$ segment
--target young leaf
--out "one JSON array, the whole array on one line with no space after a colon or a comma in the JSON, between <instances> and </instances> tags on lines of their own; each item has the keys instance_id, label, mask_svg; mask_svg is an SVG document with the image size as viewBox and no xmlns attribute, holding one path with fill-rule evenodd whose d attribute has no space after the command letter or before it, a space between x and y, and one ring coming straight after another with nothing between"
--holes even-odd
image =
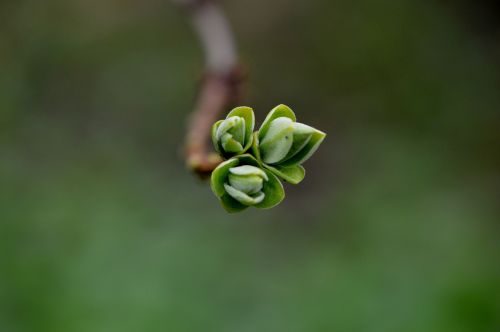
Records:
<instances>
[{"instance_id":1,"label":"young leaf","mask_svg":"<svg viewBox=\"0 0 500 332\"><path fill-rule=\"evenodd\" d=\"M255 205L255 207L263 209L268 209L273 207L281 203L285 197L285 194L283 186L279 180L274 174L267 170L264 171L267 173L269 179L263 189L265 196L264 200L259 204Z\"/></svg>"},{"instance_id":2,"label":"young leaf","mask_svg":"<svg viewBox=\"0 0 500 332\"><path fill-rule=\"evenodd\" d=\"M217 197L222 197L226 192L224 186L225 181L229 173L229 169L238 165L240 160L233 158L222 163L212 172L211 179L211 186L212 190Z\"/></svg>"},{"instance_id":3,"label":"young leaf","mask_svg":"<svg viewBox=\"0 0 500 332\"><path fill-rule=\"evenodd\" d=\"M326 134L322 132L317 130L312 136L306 146L292 157L280 163L280 166L284 166L299 165L303 163L309 159L319 147L325 138Z\"/></svg>"},{"instance_id":4,"label":"young leaf","mask_svg":"<svg viewBox=\"0 0 500 332\"><path fill-rule=\"evenodd\" d=\"M266 195L262 192L257 193L255 196L251 196L247 194L242 191L235 188L227 184L224 184L227 193L236 200L241 203L248 206L252 206L260 203L264 200L265 196Z\"/></svg>"},{"instance_id":5,"label":"young leaf","mask_svg":"<svg viewBox=\"0 0 500 332\"><path fill-rule=\"evenodd\" d=\"M213 145L217 153L222 154L222 152L221 148L219 144L219 140L217 138L217 130L224 120L218 120L212 127L211 136Z\"/></svg>"},{"instance_id":6,"label":"young leaf","mask_svg":"<svg viewBox=\"0 0 500 332\"><path fill-rule=\"evenodd\" d=\"M252 151L251 149L251 151L257 160L261 161L262 160L261 157L259 145L260 145L259 134L259 132L255 132L253 135Z\"/></svg>"},{"instance_id":7,"label":"young leaf","mask_svg":"<svg viewBox=\"0 0 500 332\"><path fill-rule=\"evenodd\" d=\"M244 147L244 151L248 150L252 143L252 139L255 123L255 116L252 108L243 106L235 108L229 113L227 117L237 116L242 117L245 121L245 134Z\"/></svg>"},{"instance_id":8,"label":"young leaf","mask_svg":"<svg viewBox=\"0 0 500 332\"><path fill-rule=\"evenodd\" d=\"M251 147L253 139L253 131L255 124L255 117L252 109L248 107L237 107L229 113L225 120L217 121L212 128L212 141L215 149L222 157L227 159L246 152Z\"/></svg>"},{"instance_id":9,"label":"young leaf","mask_svg":"<svg viewBox=\"0 0 500 332\"><path fill-rule=\"evenodd\" d=\"M228 153L239 153L243 152L243 147L240 142L237 141L232 135L228 134L224 134L220 139L221 145L224 151Z\"/></svg>"},{"instance_id":10,"label":"young leaf","mask_svg":"<svg viewBox=\"0 0 500 332\"><path fill-rule=\"evenodd\" d=\"M226 193L220 198L221 204L226 211L230 213L235 213L240 212L248 208L249 206L244 205L239 202L230 196L230 195Z\"/></svg>"},{"instance_id":11,"label":"young leaf","mask_svg":"<svg viewBox=\"0 0 500 332\"><path fill-rule=\"evenodd\" d=\"M263 139L269 129L270 126L272 121L280 117L285 117L290 119L294 122L296 121L296 117L294 113L288 106L282 104L277 106L272 110L270 112L267 116L260 128L259 131L259 139Z\"/></svg>"},{"instance_id":12,"label":"young leaf","mask_svg":"<svg viewBox=\"0 0 500 332\"><path fill-rule=\"evenodd\" d=\"M272 121L267 132L260 141L260 151L263 161L268 164L272 164L280 162L288 153L293 143L293 121L283 116Z\"/></svg>"},{"instance_id":13,"label":"young leaf","mask_svg":"<svg viewBox=\"0 0 500 332\"><path fill-rule=\"evenodd\" d=\"M282 161L289 159L299 152L307 145L311 138L313 134L316 130L309 126L305 125L301 123L294 123L293 126L294 127L293 134L293 143L286 157Z\"/></svg>"},{"instance_id":14,"label":"young leaf","mask_svg":"<svg viewBox=\"0 0 500 332\"><path fill-rule=\"evenodd\" d=\"M300 165L286 166L288 167L264 165L266 168L282 179L291 184L295 185L300 183L305 177L305 169Z\"/></svg>"}]
</instances>

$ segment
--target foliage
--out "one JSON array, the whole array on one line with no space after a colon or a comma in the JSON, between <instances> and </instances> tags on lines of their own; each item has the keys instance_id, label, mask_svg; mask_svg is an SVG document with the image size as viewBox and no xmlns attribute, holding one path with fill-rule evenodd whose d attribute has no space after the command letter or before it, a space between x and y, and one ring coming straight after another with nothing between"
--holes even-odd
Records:
<instances>
[{"instance_id":1,"label":"foliage","mask_svg":"<svg viewBox=\"0 0 500 332\"><path fill-rule=\"evenodd\" d=\"M292 184L299 184L305 178L305 171L302 164L313 155L325 138L326 134L305 124L296 122L296 117L293 111L286 105L277 105L268 115L259 130L252 134L255 118L252 108L246 107L238 107L232 110L225 119L214 123L212 130L212 140L216 151L226 158L233 157L219 165L212 174L211 181L212 190L220 200L223 207L229 212L239 212L251 206L259 208L270 208L279 204L285 197L284 188L276 176ZM241 154L248 151L251 145L251 154Z\"/></svg>"}]
</instances>

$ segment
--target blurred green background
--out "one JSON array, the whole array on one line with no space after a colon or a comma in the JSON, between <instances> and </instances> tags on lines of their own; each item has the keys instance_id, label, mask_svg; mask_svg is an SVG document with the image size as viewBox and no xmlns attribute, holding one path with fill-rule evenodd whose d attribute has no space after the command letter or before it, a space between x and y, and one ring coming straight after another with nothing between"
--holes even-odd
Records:
<instances>
[{"instance_id":1,"label":"blurred green background","mask_svg":"<svg viewBox=\"0 0 500 332\"><path fill-rule=\"evenodd\" d=\"M302 120L330 134L318 153L307 163L308 177L299 187L287 186L287 200L272 211L249 210L240 215L227 215L206 185L185 170L181 153L186 123L203 69L202 51L184 12L166 0L1 0L0 11L0 332L34 331L232 331L384 331L463 332L500 331L499 197L500 173L500 9L495 1L395 0L328 0L226 1L222 4L233 26L249 76L245 103L255 108L259 120L276 104L288 103Z\"/></svg>"}]
</instances>

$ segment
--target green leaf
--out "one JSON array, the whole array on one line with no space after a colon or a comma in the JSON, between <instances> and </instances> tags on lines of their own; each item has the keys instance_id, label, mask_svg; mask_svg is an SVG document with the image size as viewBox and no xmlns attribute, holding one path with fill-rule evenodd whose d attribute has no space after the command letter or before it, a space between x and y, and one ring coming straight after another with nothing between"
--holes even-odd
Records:
<instances>
[{"instance_id":1,"label":"green leaf","mask_svg":"<svg viewBox=\"0 0 500 332\"><path fill-rule=\"evenodd\" d=\"M234 116L233 119L235 119L235 124L232 128L228 130L228 133L232 135L236 141L240 142L243 147L245 140L246 129L245 124L245 119L241 117L237 116Z\"/></svg>"},{"instance_id":2,"label":"green leaf","mask_svg":"<svg viewBox=\"0 0 500 332\"><path fill-rule=\"evenodd\" d=\"M222 136L228 132L228 131L236 126L238 122L239 117L235 117L231 118L226 118L217 129L216 136L217 139L220 140Z\"/></svg>"},{"instance_id":3,"label":"green leaf","mask_svg":"<svg viewBox=\"0 0 500 332\"><path fill-rule=\"evenodd\" d=\"M227 193L236 200L241 203L248 206L252 206L260 203L264 200L265 196L266 195L262 192L257 193L255 196L250 195L227 184L224 184Z\"/></svg>"},{"instance_id":4,"label":"green leaf","mask_svg":"<svg viewBox=\"0 0 500 332\"><path fill-rule=\"evenodd\" d=\"M238 190L250 195L256 194L261 191L263 186L264 182L268 180L267 174L260 168L254 166L248 165L239 166L231 168L229 173L228 178L229 185Z\"/></svg>"},{"instance_id":5,"label":"green leaf","mask_svg":"<svg viewBox=\"0 0 500 332\"><path fill-rule=\"evenodd\" d=\"M253 135L252 152L257 160L260 162L262 162L260 153L259 144L260 144L259 137L258 138L259 134L258 132L255 132Z\"/></svg>"},{"instance_id":6,"label":"green leaf","mask_svg":"<svg viewBox=\"0 0 500 332\"><path fill-rule=\"evenodd\" d=\"M290 119L294 122L296 121L296 117L294 113L288 106L282 104L275 107L275 108L271 110L264 121L259 130L259 139L263 139L269 129L271 122L277 118L281 117L285 117Z\"/></svg>"},{"instance_id":7,"label":"green leaf","mask_svg":"<svg viewBox=\"0 0 500 332\"><path fill-rule=\"evenodd\" d=\"M293 122L289 118L281 117L272 121L268 131L260 143L260 151L262 159L265 163L272 164L277 163L283 159L288 153L293 143Z\"/></svg>"},{"instance_id":8,"label":"green leaf","mask_svg":"<svg viewBox=\"0 0 500 332\"><path fill-rule=\"evenodd\" d=\"M313 134L316 130L309 126L305 125L301 123L294 123L293 126L294 127L293 134L293 143L286 157L282 161L289 159L302 150L307 144L310 140Z\"/></svg>"},{"instance_id":9,"label":"green leaf","mask_svg":"<svg viewBox=\"0 0 500 332\"><path fill-rule=\"evenodd\" d=\"M255 123L255 116L252 108L244 106L234 108L228 115L227 118L234 116L242 117L245 121L245 134L244 147L244 151L247 151L250 147L252 143L253 138L253 134Z\"/></svg>"},{"instance_id":10,"label":"green leaf","mask_svg":"<svg viewBox=\"0 0 500 332\"><path fill-rule=\"evenodd\" d=\"M235 167L229 170L231 174L243 176L250 175L255 175L267 180L267 174L261 169L257 167L250 165L244 165L236 167Z\"/></svg>"},{"instance_id":11,"label":"green leaf","mask_svg":"<svg viewBox=\"0 0 500 332\"><path fill-rule=\"evenodd\" d=\"M212 139L212 142L215 150L220 154L222 154L222 151L220 146L219 145L219 141L217 138L217 130L218 128L224 120L218 120L212 127L211 135Z\"/></svg>"},{"instance_id":12,"label":"green leaf","mask_svg":"<svg viewBox=\"0 0 500 332\"><path fill-rule=\"evenodd\" d=\"M264 201L254 206L262 209L268 209L273 207L277 205L282 202L285 197L284 189L282 184L276 176L269 170L264 170L267 174L269 179L264 186L263 190L262 190L265 195Z\"/></svg>"},{"instance_id":13,"label":"green leaf","mask_svg":"<svg viewBox=\"0 0 500 332\"><path fill-rule=\"evenodd\" d=\"M286 166L299 165L303 163L313 155L325 138L326 134L318 130L316 130L309 141L306 146L292 157L280 163L280 166Z\"/></svg>"},{"instance_id":14,"label":"green leaf","mask_svg":"<svg viewBox=\"0 0 500 332\"><path fill-rule=\"evenodd\" d=\"M287 166L288 167L264 165L266 168L282 179L291 184L295 185L301 182L305 177L305 169L301 165Z\"/></svg>"},{"instance_id":15,"label":"green leaf","mask_svg":"<svg viewBox=\"0 0 500 332\"><path fill-rule=\"evenodd\" d=\"M230 169L240 165L246 165L260 167L265 174L267 178L262 189L261 193L254 196L245 195L250 199L247 203L258 208L266 209L271 208L279 204L285 198L285 193L282 185L279 179L270 171L266 169L262 169L262 165L251 154L245 154L226 161L222 163L213 171L211 179L211 186L214 193L220 200L222 205L226 211L233 213L241 211L247 208L248 206L240 202L229 194L230 190L233 195L246 202L247 197L243 197L242 192L230 186L226 182L230 173ZM248 173L248 169L243 167L242 171ZM263 200L257 204L253 205L260 200L263 195Z\"/></svg>"},{"instance_id":16,"label":"green leaf","mask_svg":"<svg viewBox=\"0 0 500 332\"><path fill-rule=\"evenodd\" d=\"M242 175L229 174L228 179L231 186L236 189L249 194L255 194L261 191L264 183L264 179L260 176L254 175L240 176ZM266 177L267 179L267 174Z\"/></svg>"},{"instance_id":17,"label":"green leaf","mask_svg":"<svg viewBox=\"0 0 500 332\"><path fill-rule=\"evenodd\" d=\"M226 211L230 213L235 213L240 212L248 208L248 206L242 204L230 196L229 194L225 193L220 199L221 204Z\"/></svg>"},{"instance_id":18,"label":"green leaf","mask_svg":"<svg viewBox=\"0 0 500 332\"><path fill-rule=\"evenodd\" d=\"M224 186L225 181L229 173L229 169L238 165L240 160L233 158L222 163L212 172L211 179L211 186L212 190L217 197L222 197L226 192Z\"/></svg>"},{"instance_id":19,"label":"green leaf","mask_svg":"<svg viewBox=\"0 0 500 332\"><path fill-rule=\"evenodd\" d=\"M226 153L239 153L243 152L243 148L241 144L236 140L235 140L231 134L226 133L222 136L220 140L222 148L223 148Z\"/></svg>"},{"instance_id":20,"label":"green leaf","mask_svg":"<svg viewBox=\"0 0 500 332\"><path fill-rule=\"evenodd\" d=\"M259 167L262 167L260 163L255 159L255 157L249 154L243 154L241 155L236 157L233 159L237 159L241 165L247 165Z\"/></svg>"}]
</instances>

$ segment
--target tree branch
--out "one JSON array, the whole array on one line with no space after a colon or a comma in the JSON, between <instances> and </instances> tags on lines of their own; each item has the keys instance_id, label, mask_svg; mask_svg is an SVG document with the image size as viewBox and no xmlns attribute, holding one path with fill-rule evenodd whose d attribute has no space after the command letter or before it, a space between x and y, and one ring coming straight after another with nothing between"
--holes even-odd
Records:
<instances>
[{"instance_id":1,"label":"tree branch","mask_svg":"<svg viewBox=\"0 0 500 332\"><path fill-rule=\"evenodd\" d=\"M229 25L223 13L220 9L215 0L174 0L185 6L191 18L194 29L202 45L206 60L206 72L202 81L194 112L192 113L188 127L185 152L187 166L195 172L202 176L208 176L222 160L219 155L212 151L210 139L212 125L216 122L221 112L226 111L239 99L243 74L239 65L233 36Z\"/></svg>"}]
</instances>

